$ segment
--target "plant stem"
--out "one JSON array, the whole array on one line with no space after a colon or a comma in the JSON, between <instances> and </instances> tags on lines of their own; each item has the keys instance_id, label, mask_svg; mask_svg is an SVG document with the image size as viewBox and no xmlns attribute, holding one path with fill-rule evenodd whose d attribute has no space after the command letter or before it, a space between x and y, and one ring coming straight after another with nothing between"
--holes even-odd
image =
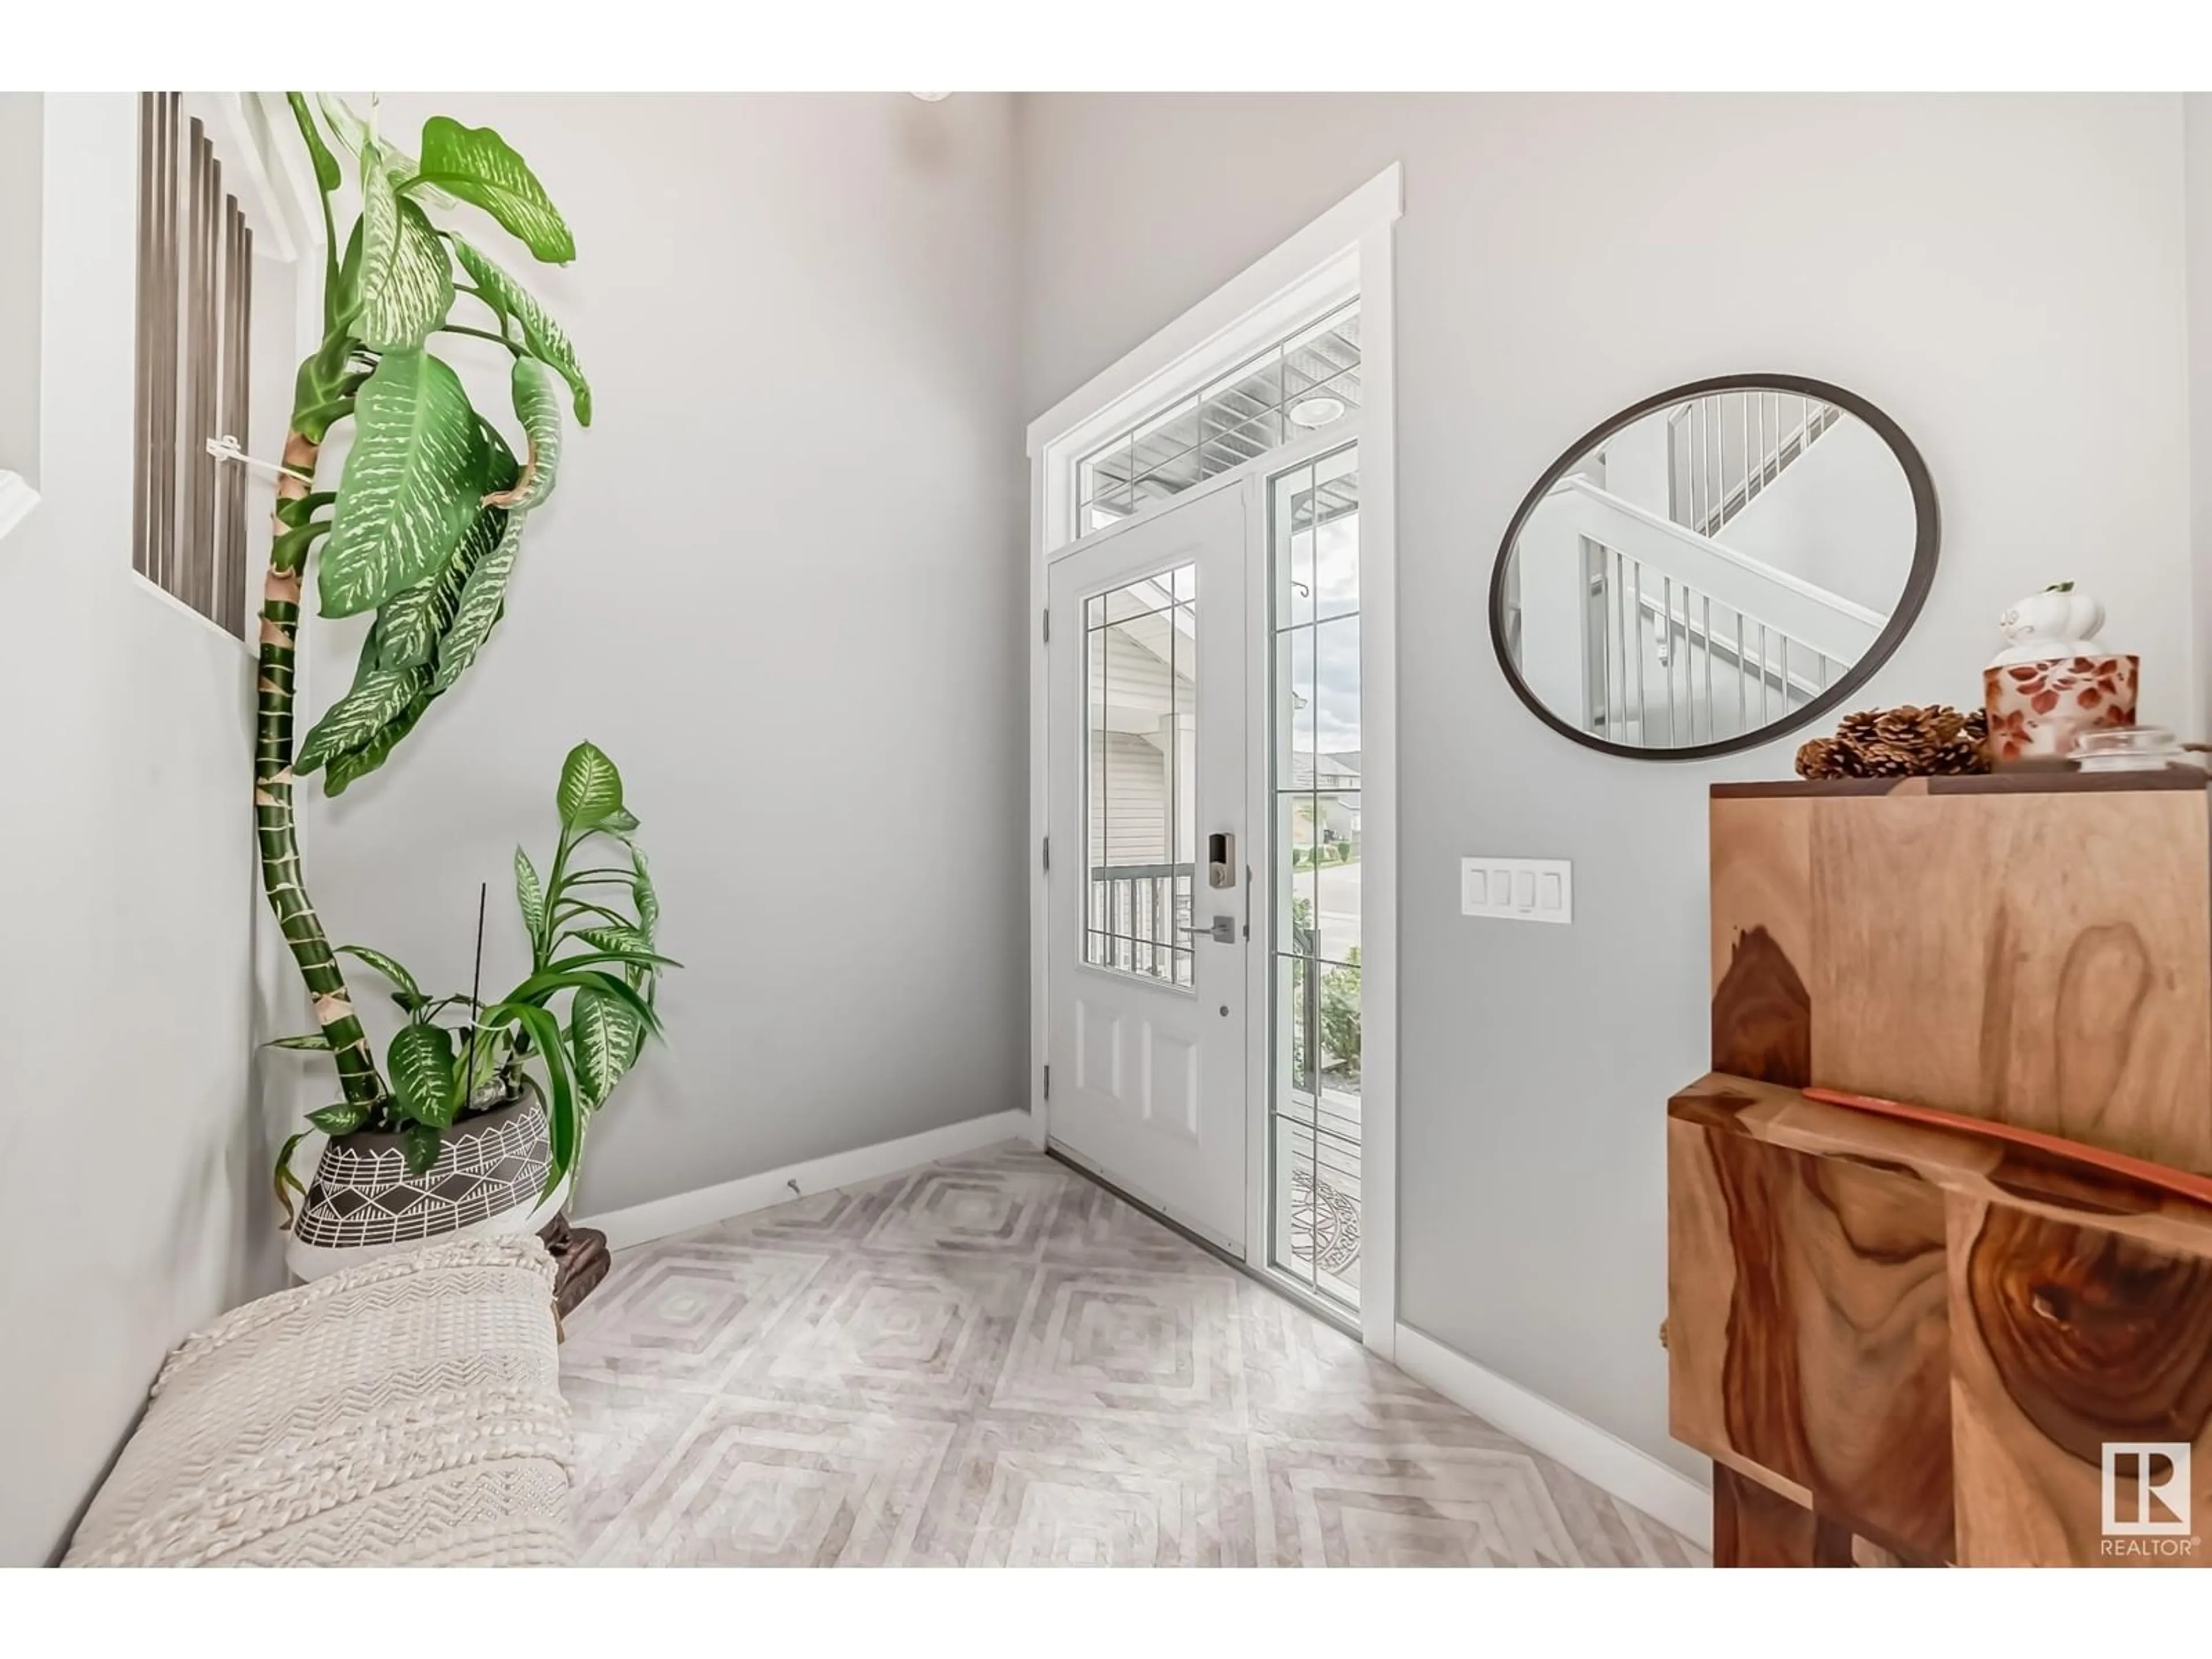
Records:
<instances>
[{"instance_id":1,"label":"plant stem","mask_svg":"<svg viewBox=\"0 0 2212 1659\"><path fill-rule=\"evenodd\" d=\"M495 333L465 325L447 324L441 325L437 331L476 337L502 344L519 359L526 355L520 348Z\"/></svg>"},{"instance_id":2,"label":"plant stem","mask_svg":"<svg viewBox=\"0 0 2212 1659\"><path fill-rule=\"evenodd\" d=\"M554 928L553 913L558 907L567 860L574 846L569 831L564 828L558 837L556 854L548 873L545 886L545 900L547 907L547 923L543 939L533 950L532 973L543 971L550 962L554 946L552 938Z\"/></svg>"},{"instance_id":3,"label":"plant stem","mask_svg":"<svg viewBox=\"0 0 2212 1659\"><path fill-rule=\"evenodd\" d=\"M369 1044L351 1004L345 981L303 883L297 839L292 763L296 647L307 544L283 545L286 527L279 521L265 581L259 638L254 801L263 885L308 992L318 1024L328 1040L347 1103L376 1109L386 1093ZM320 447L295 430L287 437L276 495L280 506L309 494Z\"/></svg>"}]
</instances>

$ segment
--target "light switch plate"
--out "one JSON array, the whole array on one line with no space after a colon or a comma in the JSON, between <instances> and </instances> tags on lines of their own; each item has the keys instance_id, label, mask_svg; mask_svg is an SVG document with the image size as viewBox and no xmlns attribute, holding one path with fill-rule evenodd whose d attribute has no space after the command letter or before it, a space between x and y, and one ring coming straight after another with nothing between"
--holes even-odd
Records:
<instances>
[{"instance_id":1,"label":"light switch plate","mask_svg":"<svg viewBox=\"0 0 2212 1659\"><path fill-rule=\"evenodd\" d=\"M1462 910L1464 915L1569 925L1572 920L1571 863L1568 860L1474 856L1462 859Z\"/></svg>"}]
</instances>

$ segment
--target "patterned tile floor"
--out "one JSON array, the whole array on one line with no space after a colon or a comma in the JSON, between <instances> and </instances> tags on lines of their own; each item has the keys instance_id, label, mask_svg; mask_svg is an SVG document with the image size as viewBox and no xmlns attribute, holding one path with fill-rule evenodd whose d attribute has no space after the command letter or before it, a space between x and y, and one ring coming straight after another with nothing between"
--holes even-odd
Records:
<instances>
[{"instance_id":1,"label":"patterned tile floor","mask_svg":"<svg viewBox=\"0 0 2212 1659\"><path fill-rule=\"evenodd\" d=\"M1694 1546L1374 1358L1347 1338L1048 1158L1015 1144L766 1211L618 1254L608 1280L569 1321L562 1370L577 1431L586 1560L606 1565L1613 1565L1703 1564Z\"/></svg>"}]
</instances>

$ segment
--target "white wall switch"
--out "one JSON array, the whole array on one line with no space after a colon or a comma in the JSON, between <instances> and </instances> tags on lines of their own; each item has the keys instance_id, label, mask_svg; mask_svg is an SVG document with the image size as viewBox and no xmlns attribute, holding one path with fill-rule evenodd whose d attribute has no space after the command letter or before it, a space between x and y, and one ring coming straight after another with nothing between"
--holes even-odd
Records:
<instances>
[{"instance_id":1,"label":"white wall switch","mask_svg":"<svg viewBox=\"0 0 2212 1659\"><path fill-rule=\"evenodd\" d=\"M1565 924L1572 921L1571 862L1565 860L1534 860L1478 856L1462 859L1462 909L1465 915Z\"/></svg>"}]
</instances>

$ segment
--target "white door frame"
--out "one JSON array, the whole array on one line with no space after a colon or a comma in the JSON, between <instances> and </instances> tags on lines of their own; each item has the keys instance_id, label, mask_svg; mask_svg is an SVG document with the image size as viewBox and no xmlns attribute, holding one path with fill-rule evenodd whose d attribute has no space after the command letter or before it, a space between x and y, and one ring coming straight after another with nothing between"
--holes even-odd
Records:
<instances>
[{"instance_id":1,"label":"white door frame","mask_svg":"<svg viewBox=\"0 0 2212 1659\"><path fill-rule=\"evenodd\" d=\"M1398 777L1396 732L1394 225L1402 209L1401 168L1395 163L1030 425L1027 447L1031 465L1030 690L1031 1050L1030 1097L1032 1141L1044 1145L1050 1116L1043 1085L1048 1049L1048 907L1042 854L1048 823L1046 580L1048 564L1074 540L1073 461L1121 426L1172 401L1273 337L1333 290L1361 297L1363 395L1357 434L1361 453L1360 590L1362 668L1363 968L1361 1336L1366 1346L1389 1358L1395 1350L1398 1042ZM1146 511L1164 511L1216 488L1237 488L1344 443L1350 430L1273 451ZM1082 538L1085 546L1116 533L1119 525Z\"/></svg>"}]
</instances>

